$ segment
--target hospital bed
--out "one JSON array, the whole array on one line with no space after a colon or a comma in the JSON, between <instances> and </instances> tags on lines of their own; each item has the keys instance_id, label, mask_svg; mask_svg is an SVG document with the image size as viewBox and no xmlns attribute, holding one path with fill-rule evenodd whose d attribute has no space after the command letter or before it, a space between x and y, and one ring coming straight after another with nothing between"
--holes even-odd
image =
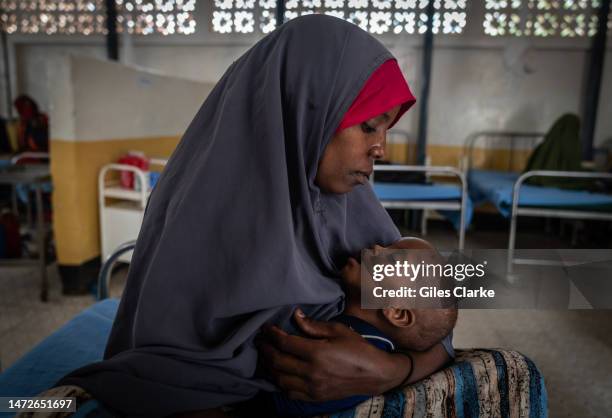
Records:
<instances>
[{"instance_id":1,"label":"hospital bed","mask_svg":"<svg viewBox=\"0 0 612 418\"><path fill-rule=\"evenodd\" d=\"M381 411L386 411L383 416L395 417L408 416L436 416L471 417L496 415L505 416L518 416L545 417L547 413L547 397L543 377L533 362L518 352L507 350L474 349L470 350L457 350L457 356L453 363L446 368L415 384L399 388L368 400L347 412L347 416L381 416ZM109 281L113 266L125 253L133 250L135 241L120 246L105 262L99 274L98 302L78 315L45 339L0 375L0 397L19 397L34 396L51 387L63 376L75 369L102 359L104 350L119 303L117 299L109 298ZM8 417L14 414L0 412L0 418Z\"/></svg>"},{"instance_id":2,"label":"hospital bed","mask_svg":"<svg viewBox=\"0 0 612 418\"><path fill-rule=\"evenodd\" d=\"M98 176L98 208L100 231L100 242L102 259L106 259L119 244L137 237L142 223L147 202L155 183L153 176L158 177L159 172L153 171L146 171L131 165L113 163L102 166ZM134 180L134 184L140 186L133 188L123 187L119 181L120 175L130 173ZM149 158L150 166L165 167L167 160L159 158ZM122 256L122 261L129 262L132 254L127 253Z\"/></svg>"},{"instance_id":3,"label":"hospital bed","mask_svg":"<svg viewBox=\"0 0 612 418\"><path fill-rule=\"evenodd\" d=\"M7 185L11 186L12 213L19 217L19 199L25 203L26 221L27 231L32 234L33 242L35 242L36 254L35 258L26 257L13 259L0 259L0 265L29 266L36 266L39 270L41 287L40 300L46 302L48 297L47 254L49 248L48 239L52 234L52 225L45 221L43 194L51 192L52 188L48 153L32 152L25 152L13 156L7 164L0 168L0 185ZM33 221L31 195L34 195L35 207L35 221Z\"/></svg>"},{"instance_id":4,"label":"hospital bed","mask_svg":"<svg viewBox=\"0 0 612 418\"><path fill-rule=\"evenodd\" d=\"M464 173L454 167L436 166L388 165L375 165L371 180L374 190L382 205L388 209L415 209L444 211L453 223L458 232L458 246L460 250L464 248L465 234L465 229L470 220L465 217L472 213L470 200L467 191L467 184ZM376 182L376 173L382 172L419 173L425 175L450 176L457 180L459 184L451 183L400 183Z\"/></svg>"},{"instance_id":5,"label":"hospital bed","mask_svg":"<svg viewBox=\"0 0 612 418\"><path fill-rule=\"evenodd\" d=\"M486 202L492 203L501 215L510 219L508 246L508 273L512 273L514 265L525 264L537 264L545 260L514 259L514 257L519 216L589 220L594 219L612 221L612 194L595 193L584 190L569 190L550 187L535 186L527 184L528 179L544 176L569 179L573 178L601 180L612 180L611 173L534 170L523 173L512 171L522 166L522 161L517 161L515 154L519 151L525 154L533 149L543 137L541 133L523 132L483 131L467 136L464 149L464 161L469 193L475 205ZM476 150L478 144L484 144L486 150L498 148L509 150L506 171L484 170L476 169Z\"/></svg>"},{"instance_id":6,"label":"hospital bed","mask_svg":"<svg viewBox=\"0 0 612 418\"><path fill-rule=\"evenodd\" d=\"M8 166L14 166L22 164L26 164L29 165L33 163L35 167L29 167L27 168L39 171L39 167L43 169L45 173L49 173L49 167L50 157L49 153L43 152L23 152L12 156L8 162ZM18 185L13 185L11 201L11 206L13 213L19 213L18 206L18 202L21 201L27 206L26 212L27 222L28 227L31 227L32 223L32 213L30 200L28 194L29 190L27 185ZM50 193L51 189L50 182L47 182L44 186L44 192Z\"/></svg>"}]
</instances>

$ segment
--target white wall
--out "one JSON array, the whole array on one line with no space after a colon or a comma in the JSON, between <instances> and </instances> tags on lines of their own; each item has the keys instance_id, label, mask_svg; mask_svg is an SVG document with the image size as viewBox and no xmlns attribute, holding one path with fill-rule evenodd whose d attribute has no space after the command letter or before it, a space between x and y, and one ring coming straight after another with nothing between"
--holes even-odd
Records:
<instances>
[{"instance_id":1,"label":"white wall","mask_svg":"<svg viewBox=\"0 0 612 418\"><path fill-rule=\"evenodd\" d=\"M484 129L546 130L558 116L567 111L578 112L582 93L584 63L589 40L541 40L492 39L483 35L480 28L479 13L474 11L463 36L436 36L430 101L429 142L433 144L461 145L468 132ZM198 24L196 34L189 36L152 36L132 39L129 57L133 64L171 75L201 81L214 82L220 78L226 68L259 38L247 35L222 35L209 32L208 2L198 2L197 13ZM22 35L13 39L19 75L18 90L37 98L44 111L48 109L49 93L48 86L57 75L53 69L58 56L68 53L99 57L105 57L104 39L97 37L51 37ZM420 93L421 45L422 40L419 36L387 37L380 38L397 57L417 98ZM602 86L596 135L596 144L612 135L612 47L609 42ZM401 122L400 126L415 135L418 110L416 106ZM4 105L0 100L0 113Z\"/></svg>"},{"instance_id":2,"label":"white wall","mask_svg":"<svg viewBox=\"0 0 612 418\"><path fill-rule=\"evenodd\" d=\"M106 54L104 48L85 44L81 45L31 44L26 43L16 45L16 58L18 69L16 84L18 94L28 94L36 100L43 111L49 112L50 98L53 90L57 90L56 85L61 82L64 88L69 88L70 80L65 79L71 77L68 73L70 67L66 65L69 55L76 55L104 59Z\"/></svg>"},{"instance_id":3,"label":"white wall","mask_svg":"<svg viewBox=\"0 0 612 418\"><path fill-rule=\"evenodd\" d=\"M54 74L54 82L48 86L51 127L51 138L72 141L93 141L98 140L179 136L184 132L203 101L214 87L214 83L204 83L156 74L114 62L81 56L67 55L64 60L57 59L53 66L48 68L50 75Z\"/></svg>"}]
</instances>

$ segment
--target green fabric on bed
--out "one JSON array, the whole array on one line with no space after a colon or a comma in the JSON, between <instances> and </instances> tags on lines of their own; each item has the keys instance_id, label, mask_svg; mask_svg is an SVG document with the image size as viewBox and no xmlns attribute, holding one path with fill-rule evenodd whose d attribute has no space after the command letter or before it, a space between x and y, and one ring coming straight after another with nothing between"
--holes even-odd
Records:
<instances>
[{"instance_id":1,"label":"green fabric on bed","mask_svg":"<svg viewBox=\"0 0 612 418\"><path fill-rule=\"evenodd\" d=\"M543 142L537 146L529 158L524 172L534 170L567 171L583 171L581 165L580 122L578 116L571 114L565 114L556 121L546 135ZM554 187L570 189L589 189L594 182L588 180L552 177L533 177L527 180L527 184L549 187Z\"/></svg>"}]
</instances>

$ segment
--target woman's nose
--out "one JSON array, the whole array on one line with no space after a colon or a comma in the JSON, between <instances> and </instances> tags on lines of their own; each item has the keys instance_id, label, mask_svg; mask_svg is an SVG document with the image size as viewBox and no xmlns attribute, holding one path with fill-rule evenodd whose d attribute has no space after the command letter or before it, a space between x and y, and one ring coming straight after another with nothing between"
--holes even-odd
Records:
<instances>
[{"instance_id":1,"label":"woman's nose","mask_svg":"<svg viewBox=\"0 0 612 418\"><path fill-rule=\"evenodd\" d=\"M371 146L369 150L369 154L372 159L376 160L380 160L384 158L385 154L385 144L383 143L379 143Z\"/></svg>"}]
</instances>

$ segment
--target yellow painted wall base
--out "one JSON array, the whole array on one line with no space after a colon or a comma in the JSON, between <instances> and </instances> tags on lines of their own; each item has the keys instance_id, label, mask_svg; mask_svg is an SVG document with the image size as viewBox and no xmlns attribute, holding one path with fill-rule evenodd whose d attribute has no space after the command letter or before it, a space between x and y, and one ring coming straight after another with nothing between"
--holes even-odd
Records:
<instances>
[{"instance_id":1,"label":"yellow painted wall base","mask_svg":"<svg viewBox=\"0 0 612 418\"><path fill-rule=\"evenodd\" d=\"M89 141L75 141L51 140L51 170L54 187L53 195L55 240L57 248L58 262L63 265L79 265L100 255L100 245L97 180L99 171L103 165L116 161L129 150L139 150L151 157L169 157L179 141L180 137L158 137L158 138L124 139ZM462 156L462 147L437 145L431 145L426 149L432 165L458 166ZM509 150L488 150L476 149L475 154L475 165L480 168L508 170ZM394 162L406 164L414 163L414 144L388 144L386 158ZM515 152L513 169L520 170L525 165L529 152Z\"/></svg>"},{"instance_id":2,"label":"yellow painted wall base","mask_svg":"<svg viewBox=\"0 0 612 418\"><path fill-rule=\"evenodd\" d=\"M147 156L163 158L169 157L179 141L180 137L160 137L156 138L100 140L96 141L67 141L56 139L50 141L51 165L51 172L54 189L52 198L54 211L53 225L59 265L79 265L100 255L100 246L97 179L99 171L103 165L116 161L127 152L133 150L143 151Z\"/></svg>"}]
</instances>

